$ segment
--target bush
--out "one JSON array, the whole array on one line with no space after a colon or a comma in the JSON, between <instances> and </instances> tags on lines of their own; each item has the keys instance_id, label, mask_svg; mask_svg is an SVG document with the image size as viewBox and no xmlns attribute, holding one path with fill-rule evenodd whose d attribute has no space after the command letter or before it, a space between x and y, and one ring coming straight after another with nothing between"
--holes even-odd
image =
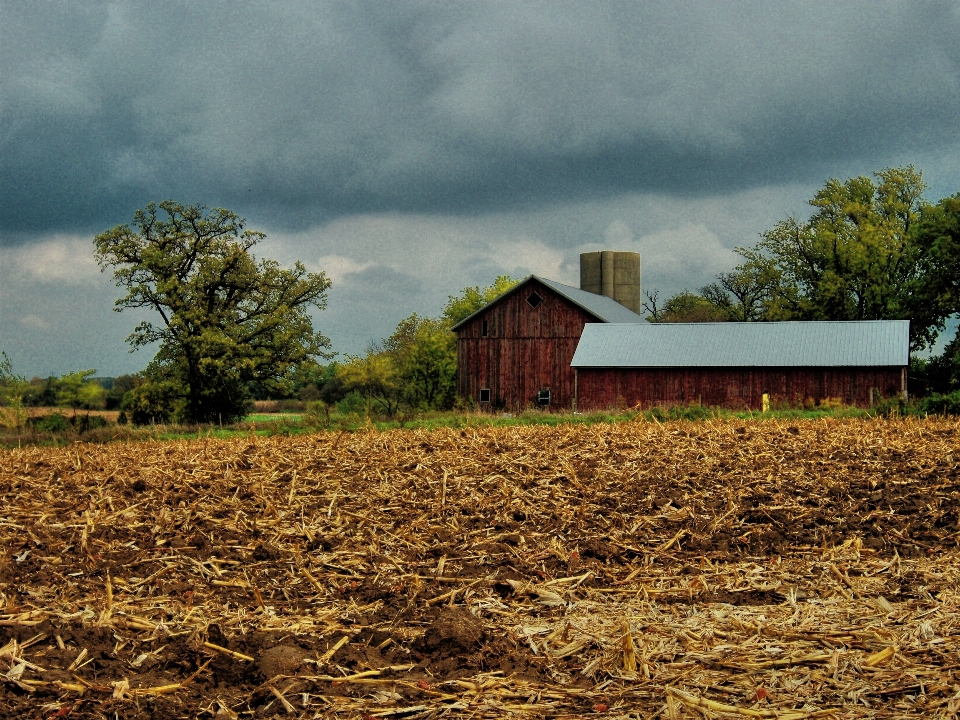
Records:
<instances>
[{"instance_id":1,"label":"bush","mask_svg":"<svg viewBox=\"0 0 960 720\"><path fill-rule=\"evenodd\" d=\"M32 427L39 432L54 434L82 433L107 427L110 423L102 416L85 414L81 415L67 416L59 412L55 412L35 418L31 422Z\"/></svg>"},{"instance_id":2,"label":"bush","mask_svg":"<svg viewBox=\"0 0 960 720\"><path fill-rule=\"evenodd\" d=\"M881 399L874 404L870 411L872 415L884 417L896 417L911 414L913 407L899 396L889 398Z\"/></svg>"},{"instance_id":3,"label":"bush","mask_svg":"<svg viewBox=\"0 0 960 720\"><path fill-rule=\"evenodd\" d=\"M121 408L127 418L135 425L166 424L172 422L177 410L183 403L175 399L174 388L169 383L157 382L147 382L127 392L123 397Z\"/></svg>"},{"instance_id":4,"label":"bush","mask_svg":"<svg viewBox=\"0 0 960 720\"><path fill-rule=\"evenodd\" d=\"M364 416L367 412L367 400L358 392L351 392L336 404L337 412L342 415L353 415Z\"/></svg>"},{"instance_id":5,"label":"bush","mask_svg":"<svg viewBox=\"0 0 960 720\"><path fill-rule=\"evenodd\" d=\"M109 423L104 417L97 415L78 415L71 418L72 424L75 430L82 433L107 427Z\"/></svg>"},{"instance_id":6,"label":"bush","mask_svg":"<svg viewBox=\"0 0 960 720\"><path fill-rule=\"evenodd\" d=\"M699 405L692 405L688 406L674 406L669 409L669 415L671 419L684 420L700 420L714 417L718 414L714 408L706 407Z\"/></svg>"},{"instance_id":7,"label":"bush","mask_svg":"<svg viewBox=\"0 0 960 720\"><path fill-rule=\"evenodd\" d=\"M36 431L58 434L70 431L73 427L70 419L61 413L57 412L34 418L31 423Z\"/></svg>"},{"instance_id":8,"label":"bush","mask_svg":"<svg viewBox=\"0 0 960 720\"><path fill-rule=\"evenodd\" d=\"M960 391L955 391L948 394L935 394L921 400L919 406L920 411L928 414L947 415L960 415Z\"/></svg>"},{"instance_id":9,"label":"bush","mask_svg":"<svg viewBox=\"0 0 960 720\"><path fill-rule=\"evenodd\" d=\"M319 427L327 427L330 423L329 407L321 400L314 400L306 403L306 411L304 415L303 420L306 424Z\"/></svg>"}]
</instances>

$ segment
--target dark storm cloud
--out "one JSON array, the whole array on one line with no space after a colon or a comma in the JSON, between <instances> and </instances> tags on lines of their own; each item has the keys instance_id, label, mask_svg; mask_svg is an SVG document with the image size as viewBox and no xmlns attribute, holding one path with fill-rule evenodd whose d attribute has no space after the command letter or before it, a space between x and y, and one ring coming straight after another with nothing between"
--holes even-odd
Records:
<instances>
[{"instance_id":1,"label":"dark storm cloud","mask_svg":"<svg viewBox=\"0 0 960 720\"><path fill-rule=\"evenodd\" d=\"M477 212L634 192L713 194L769 184L822 180L839 162L868 159L879 167L891 156L953 146L960 126L960 16L957 3L532 3L299 3L3 3L0 10L0 244L62 230L97 230L129 219L135 207L164 198L224 205L277 227L296 228L344 215L375 212Z\"/></svg>"}]
</instances>

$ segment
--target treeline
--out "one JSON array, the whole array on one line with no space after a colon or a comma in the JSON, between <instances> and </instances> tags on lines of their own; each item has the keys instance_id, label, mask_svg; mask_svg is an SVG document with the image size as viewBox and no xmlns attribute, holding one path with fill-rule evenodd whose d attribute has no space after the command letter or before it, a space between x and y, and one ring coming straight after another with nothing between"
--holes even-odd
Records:
<instances>
[{"instance_id":1,"label":"treeline","mask_svg":"<svg viewBox=\"0 0 960 720\"><path fill-rule=\"evenodd\" d=\"M13 366L6 354L0 351L0 426L17 429L25 427L29 419L28 409L32 407L57 407L71 409L75 418L79 411L85 411L120 408L126 389L132 388L136 381L135 376L125 376L121 378L94 378L95 370L87 370L43 378L35 377L29 380L13 371ZM91 421L87 418L79 422L88 425Z\"/></svg>"},{"instance_id":2,"label":"treeline","mask_svg":"<svg viewBox=\"0 0 960 720\"><path fill-rule=\"evenodd\" d=\"M257 400L289 401L286 406L310 412L314 416L328 416L332 412L387 416L453 409L456 404L456 337L450 328L517 284L520 280L500 275L487 287L467 287L457 296L450 296L439 318L422 317L415 313L401 321L390 336L370 345L365 355L346 355L343 361L323 364L311 358L290 366L284 374L267 382L249 381L240 393L245 401L238 410L220 414L214 421L227 424L252 411ZM60 376L27 380L15 374L8 358L2 354L0 362L0 424L21 427L26 424L28 407L60 407L74 410L119 410L119 422L139 425L178 423L187 419L177 411L185 407L165 395L150 371L113 378L95 377L96 370L85 370Z\"/></svg>"},{"instance_id":3,"label":"treeline","mask_svg":"<svg viewBox=\"0 0 960 720\"><path fill-rule=\"evenodd\" d=\"M808 201L814 211L807 221L789 217L762 234L756 245L735 249L743 262L695 292L686 290L661 302L657 292L647 293L644 308L653 322L679 322L910 319L911 350L917 351L932 347L950 317L960 312L960 194L929 203L922 197L925 187L920 173L911 167L881 169L873 178L860 176L843 181L831 179ZM939 357L914 360L911 369L912 391L947 393L960 390L960 341L955 337Z\"/></svg>"}]
</instances>

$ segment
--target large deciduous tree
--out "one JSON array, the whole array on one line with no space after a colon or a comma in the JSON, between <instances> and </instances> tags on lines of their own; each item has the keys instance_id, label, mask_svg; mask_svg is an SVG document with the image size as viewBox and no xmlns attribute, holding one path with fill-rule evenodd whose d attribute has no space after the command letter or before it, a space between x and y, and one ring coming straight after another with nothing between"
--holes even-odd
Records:
<instances>
[{"instance_id":1,"label":"large deciduous tree","mask_svg":"<svg viewBox=\"0 0 960 720\"><path fill-rule=\"evenodd\" d=\"M147 308L157 312L160 322L143 321L127 339L134 349L159 342L159 350L148 371L155 396L158 392L175 404L174 418L190 422L228 421L241 417L247 404L249 383L264 383L283 377L289 368L313 356L328 356L329 339L313 329L308 307L324 308L330 282L323 273L308 273L301 262L286 270L273 260L255 258L251 250L266 235L244 228L244 221L230 210L188 206L166 200L158 205L152 203L135 213L133 226L121 225L95 236L96 258L102 270L112 266L115 282L128 292L116 302L116 309Z\"/></svg>"},{"instance_id":2,"label":"large deciduous tree","mask_svg":"<svg viewBox=\"0 0 960 720\"><path fill-rule=\"evenodd\" d=\"M876 180L861 176L843 182L831 178L809 203L816 209L808 221L788 218L763 235L755 250L747 253L747 260L769 259L779 272L778 283L771 295L766 315L768 319L843 320L911 319L911 344L918 349L931 343L943 325L943 315L916 299L923 282L923 248L915 228L924 206L922 195L924 185L920 173L911 167L891 168L874 173Z\"/></svg>"}]
</instances>

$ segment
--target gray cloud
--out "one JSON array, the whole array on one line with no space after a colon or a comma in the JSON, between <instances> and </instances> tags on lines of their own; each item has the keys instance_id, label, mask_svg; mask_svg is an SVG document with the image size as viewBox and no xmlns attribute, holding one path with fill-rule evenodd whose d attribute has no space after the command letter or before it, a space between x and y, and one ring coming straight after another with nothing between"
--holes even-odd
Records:
<instances>
[{"instance_id":1,"label":"gray cloud","mask_svg":"<svg viewBox=\"0 0 960 720\"><path fill-rule=\"evenodd\" d=\"M340 352L358 353L412 312L436 315L449 295L503 273L521 276L531 272L576 284L577 253L602 246L638 250L644 256L644 285L667 294L701 285L734 263L733 246L750 244L779 218L806 212L805 201L824 180L912 162L924 169L934 199L960 189L960 7L954 2L559 2L187 2L13 2L0 2L0 347L29 375L94 367L106 375L135 370L149 362L149 351L127 356L123 340L140 318L109 312L118 291L91 263L91 234L128 220L144 203L166 199L230 207L269 235L262 254L328 270L335 280L328 308L316 321Z\"/></svg>"},{"instance_id":2,"label":"gray cloud","mask_svg":"<svg viewBox=\"0 0 960 720\"><path fill-rule=\"evenodd\" d=\"M136 206L166 197L225 205L280 228L303 228L338 217L376 212L478 213L642 192L705 196L773 183L819 181L839 164L874 159L882 165L892 150L924 152L954 146L960 119L960 12L956 3L453 3L298 3L6 3L0 6L0 242L9 243L52 231L95 230L128 219Z\"/></svg>"}]
</instances>

